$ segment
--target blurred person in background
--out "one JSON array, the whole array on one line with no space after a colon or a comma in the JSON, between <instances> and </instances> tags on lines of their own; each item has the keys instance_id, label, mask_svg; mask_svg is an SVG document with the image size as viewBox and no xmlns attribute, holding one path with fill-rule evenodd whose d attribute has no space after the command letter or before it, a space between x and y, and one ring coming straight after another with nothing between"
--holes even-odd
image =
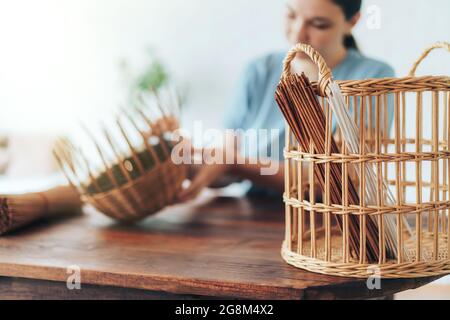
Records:
<instances>
[{"instance_id":1,"label":"blurred person in background","mask_svg":"<svg viewBox=\"0 0 450 320\"><path fill-rule=\"evenodd\" d=\"M282 194L284 187L284 166L283 157L285 121L275 101L274 94L282 72L284 59L287 51L267 54L252 61L245 68L237 85L225 118L224 128L237 129L276 129L279 133L277 141L278 151L268 155L271 161L277 161L278 171L272 175L261 175L261 168L267 166L266 162L250 163L247 155L239 153L239 148L231 151L237 151L235 164L211 164L189 165L191 184L180 193L179 200L184 201L195 198L204 187L222 187L233 181L250 180L252 185L247 194L265 196ZM359 49L351 31L361 18L361 0L287 0L284 21L286 38L290 46L300 43L309 44L321 54L332 71L335 80L378 78L394 76L394 71L388 64L365 56ZM292 64L293 72L303 71L312 80L317 80L318 70L314 63L304 54L298 54ZM270 149L270 145L258 145L258 148L266 148ZM390 107L388 117L392 118L393 111ZM226 146L224 152L231 152ZM334 122L333 129L337 128Z\"/></svg>"}]
</instances>

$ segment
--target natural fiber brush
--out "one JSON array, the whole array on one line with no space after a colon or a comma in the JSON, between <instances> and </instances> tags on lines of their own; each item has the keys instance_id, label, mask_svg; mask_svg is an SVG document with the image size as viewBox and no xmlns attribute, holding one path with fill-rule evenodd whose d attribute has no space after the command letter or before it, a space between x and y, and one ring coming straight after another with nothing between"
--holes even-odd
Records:
<instances>
[{"instance_id":1,"label":"natural fiber brush","mask_svg":"<svg viewBox=\"0 0 450 320\"><path fill-rule=\"evenodd\" d=\"M81 206L81 202L79 196L73 188L68 186L56 187L47 191L31 193L10 195L0 195L0 235L14 230L43 218L72 215L80 212Z\"/></svg>"}]
</instances>

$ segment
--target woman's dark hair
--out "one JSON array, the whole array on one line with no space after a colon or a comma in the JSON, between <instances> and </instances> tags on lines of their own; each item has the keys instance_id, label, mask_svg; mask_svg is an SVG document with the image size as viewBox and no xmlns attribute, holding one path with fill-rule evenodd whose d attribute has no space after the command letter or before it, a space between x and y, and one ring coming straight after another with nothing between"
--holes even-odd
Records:
<instances>
[{"instance_id":1,"label":"woman's dark hair","mask_svg":"<svg viewBox=\"0 0 450 320\"><path fill-rule=\"evenodd\" d=\"M349 20L355 16L361 9L362 0L333 0L334 3L340 7L343 11L346 19ZM346 35L344 39L344 46L348 49L352 48L358 50L358 48L355 40L352 34L349 35Z\"/></svg>"}]
</instances>

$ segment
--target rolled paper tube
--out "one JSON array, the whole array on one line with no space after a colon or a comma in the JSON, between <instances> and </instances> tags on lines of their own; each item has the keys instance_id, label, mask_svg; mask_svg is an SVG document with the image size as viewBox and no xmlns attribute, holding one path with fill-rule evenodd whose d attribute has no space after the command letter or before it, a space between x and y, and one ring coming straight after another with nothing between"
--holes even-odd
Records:
<instances>
[{"instance_id":1,"label":"rolled paper tube","mask_svg":"<svg viewBox=\"0 0 450 320\"><path fill-rule=\"evenodd\" d=\"M308 150L310 144L312 141L316 153L323 154L327 153L325 140L327 132L326 129L326 117L308 78L303 73L300 75L292 75L285 79L281 79L276 91L275 98L282 112L297 140L304 150ZM329 183L331 203L340 204L343 192L342 187L342 175L341 166L336 163L330 163ZM378 229L376 223L372 219L368 219L366 226L367 235L366 254L367 261L372 262L377 261L379 257L378 238ZM350 246L352 250L351 254L355 257L359 258L360 246L360 225L359 218L354 215L349 215ZM324 164L317 164L314 168L314 174L319 185L324 192L325 190L326 173ZM359 202L359 197L357 189L354 183L349 176L348 183L348 189L349 203L356 206ZM340 153L335 140L331 138L330 149L330 153ZM334 215L342 231L343 225L342 218L338 215Z\"/></svg>"},{"instance_id":2,"label":"rolled paper tube","mask_svg":"<svg viewBox=\"0 0 450 320\"><path fill-rule=\"evenodd\" d=\"M60 186L46 191L13 195L0 195L0 235L17 229L43 218L59 216L66 216L80 213L82 205L80 198L77 192L73 187L65 186Z\"/></svg>"}]
</instances>

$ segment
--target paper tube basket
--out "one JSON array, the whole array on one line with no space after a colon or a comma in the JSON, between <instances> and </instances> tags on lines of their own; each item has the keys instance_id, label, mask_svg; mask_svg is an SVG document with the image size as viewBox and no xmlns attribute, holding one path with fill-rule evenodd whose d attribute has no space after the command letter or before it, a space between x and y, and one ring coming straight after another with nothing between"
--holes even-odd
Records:
<instances>
[{"instance_id":1,"label":"paper tube basket","mask_svg":"<svg viewBox=\"0 0 450 320\"><path fill-rule=\"evenodd\" d=\"M132 109L128 111L123 111L117 118L115 128L119 138L115 137L105 127L102 134L96 135L89 133L90 140L95 144L96 148L94 152L101 161L101 170L94 171L93 166L83 151L68 139L60 139L54 151L55 156L69 181L79 192L83 200L105 214L119 221L130 222L140 220L157 212L164 207L173 203L186 177L186 169L184 165L177 165L172 161L171 152L175 142L165 137L178 129L178 118L161 106L158 101L157 109L162 111L157 119L151 119L144 109ZM129 136L130 132L139 137L141 143L135 145ZM126 153L118 151L120 142L125 146ZM126 120L129 124L130 130L125 130L123 124ZM112 154L113 160L107 160L107 154ZM140 119L141 126L137 123ZM100 138L103 144L99 142Z\"/></svg>"},{"instance_id":2,"label":"paper tube basket","mask_svg":"<svg viewBox=\"0 0 450 320\"><path fill-rule=\"evenodd\" d=\"M408 77L337 81L348 108L353 107L352 113L358 126L360 143L367 146L360 148L358 154L349 153L338 126L333 135L338 142L340 152L332 154L319 154L300 148L288 125L286 130L285 163L285 191L284 195L286 223L285 238L282 248L282 257L288 263L296 267L323 274L351 277L366 278L375 274L383 278L407 278L436 276L450 273L450 219L450 129L450 76L415 76L416 67L435 47L450 50L449 44L441 42L427 49L414 65ZM368 205L361 196L360 203L355 205L348 204L347 197L348 174L343 175L342 198L341 203L330 203L327 185L322 191L322 201L314 187L314 166L323 165L326 175L332 162L338 164L343 172L356 171L360 173L354 182L358 190L364 190L365 182L363 166L371 163L377 175L376 204ZM290 64L298 52L304 52L319 67L319 80L313 83L317 95L327 117L327 126L332 123L328 118L335 116L327 98L332 75L323 58L311 46L298 44L286 56L282 79L296 80L290 72ZM378 223L380 252L378 261L369 263L363 253L356 258L349 245L348 219L354 214L361 222L358 239L364 253L367 237L365 225L370 215ZM398 251L395 259L386 258L383 239L385 233L384 218L389 215L395 217ZM395 197L395 204L385 204L382 187L384 180ZM394 110L390 124L387 115L388 104L392 104ZM333 216L339 216L343 222L343 227L333 224ZM405 221L409 222L410 230L406 228Z\"/></svg>"}]
</instances>

